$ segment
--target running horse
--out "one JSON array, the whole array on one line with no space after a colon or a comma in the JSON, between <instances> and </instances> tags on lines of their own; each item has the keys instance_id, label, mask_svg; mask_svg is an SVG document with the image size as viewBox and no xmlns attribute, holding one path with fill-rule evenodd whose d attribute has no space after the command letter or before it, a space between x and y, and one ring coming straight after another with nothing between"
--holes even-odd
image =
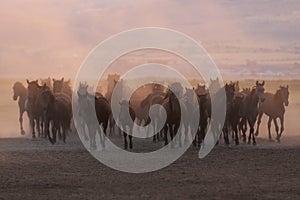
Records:
<instances>
[{"instance_id":1,"label":"running horse","mask_svg":"<svg viewBox=\"0 0 300 200\"><path fill-rule=\"evenodd\" d=\"M49 89L49 87L45 86L47 85L41 86L38 84L38 80L34 81L28 81L27 79L28 88L27 86L28 94L28 98L26 106L26 109L30 123L31 128L32 132L32 138L34 139L36 138L35 133L35 126L37 129L39 138L43 134L44 116L44 111L41 102L41 96L42 92Z\"/></svg>"},{"instance_id":2,"label":"running horse","mask_svg":"<svg viewBox=\"0 0 300 200\"><path fill-rule=\"evenodd\" d=\"M263 114L265 114L269 117L268 124L268 131L270 141L271 139L271 131L270 131L272 119L274 123L277 136L276 139L279 143L280 142L280 138L284 130L284 122L285 106L289 106L289 87L280 86L280 87L276 92L275 94L270 93L266 93L265 96L265 100L264 102L259 104L259 114L257 128L255 135L259 135L259 129L261 121ZM277 118L281 119L280 120L281 127L279 133L279 128L277 122Z\"/></svg>"},{"instance_id":3,"label":"running horse","mask_svg":"<svg viewBox=\"0 0 300 200\"><path fill-rule=\"evenodd\" d=\"M26 108L25 107L28 96L28 94L27 90L23 84L19 82L15 82L13 86L13 100L16 101L18 100L19 112L19 119L21 135L25 135L25 132L23 128L23 115L26 110Z\"/></svg>"},{"instance_id":4,"label":"running horse","mask_svg":"<svg viewBox=\"0 0 300 200\"><path fill-rule=\"evenodd\" d=\"M254 126L257 120L257 117L259 113L258 108L258 106L259 102L263 102L265 101L264 86L265 82L260 83L257 81L250 94L245 97L241 111L242 115L242 119L241 120L240 125L242 128L243 136L243 140L245 143L246 139L246 127L245 129L247 122L248 122L250 129L250 131L248 139L248 143L249 145L251 141L251 137L252 137L252 141L254 146L256 144L254 132Z\"/></svg>"}]
</instances>

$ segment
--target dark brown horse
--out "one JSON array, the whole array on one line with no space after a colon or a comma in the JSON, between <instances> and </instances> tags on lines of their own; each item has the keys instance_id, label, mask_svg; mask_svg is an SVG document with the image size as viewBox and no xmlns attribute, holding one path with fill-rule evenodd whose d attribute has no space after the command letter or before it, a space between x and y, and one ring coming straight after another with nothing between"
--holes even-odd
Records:
<instances>
[{"instance_id":1,"label":"dark brown horse","mask_svg":"<svg viewBox=\"0 0 300 200\"><path fill-rule=\"evenodd\" d=\"M275 94L270 93L266 93L265 96L265 101L259 104L259 114L257 127L256 134L257 136L259 133L259 129L261 121L261 119L264 113L269 117L268 124L268 130L269 138L271 141L271 131L270 131L272 119L274 123L277 136L276 139L279 143L280 142L280 138L284 130L284 122L285 106L289 106L289 91L288 86L284 87L285 86L279 86L281 87L277 90ZM277 123L277 118L279 118L281 126L280 131Z\"/></svg>"},{"instance_id":2,"label":"dark brown horse","mask_svg":"<svg viewBox=\"0 0 300 200\"><path fill-rule=\"evenodd\" d=\"M27 88L28 92L28 98L27 102L26 109L30 123L31 128L32 132L32 139L36 138L35 133L35 128L37 128L38 134L38 136L42 136L44 132L43 130L44 114L40 99L41 95L42 92L49 89L46 85L42 86L38 86L38 80L34 81L31 81L31 82L27 80L28 86Z\"/></svg>"},{"instance_id":3,"label":"dark brown horse","mask_svg":"<svg viewBox=\"0 0 300 200\"><path fill-rule=\"evenodd\" d=\"M63 77L61 80L59 80L53 79L53 92L56 93L61 93L59 92L67 94L71 99L72 97L72 90L70 84L70 80L66 81L65 82Z\"/></svg>"},{"instance_id":4,"label":"dark brown horse","mask_svg":"<svg viewBox=\"0 0 300 200\"><path fill-rule=\"evenodd\" d=\"M200 115L199 126L196 133L196 136L193 142L194 145L200 147L200 146L203 141L205 137L208 124L209 120L209 112L211 104L209 94L207 93L197 94L197 98L199 106L199 113Z\"/></svg>"},{"instance_id":5,"label":"dark brown horse","mask_svg":"<svg viewBox=\"0 0 300 200\"><path fill-rule=\"evenodd\" d=\"M23 115L26 110L25 105L26 102L28 97L28 94L27 90L23 84L19 82L15 82L13 86L13 99L14 101L18 100L19 112L19 116L20 130L22 135L26 134L23 128Z\"/></svg>"},{"instance_id":6,"label":"dark brown horse","mask_svg":"<svg viewBox=\"0 0 300 200\"><path fill-rule=\"evenodd\" d=\"M63 93L58 93L54 94L51 90L46 90L42 92L41 99L43 109L46 113L45 114L45 131L47 135L49 140L52 144L56 143L56 135L61 129L62 131L62 137L64 144L66 141L66 133L70 130L70 126L72 115L71 99L65 94ZM50 124L52 121L52 137L51 137L49 129L50 128Z\"/></svg>"},{"instance_id":7,"label":"dark brown horse","mask_svg":"<svg viewBox=\"0 0 300 200\"><path fill-rule=\"evenodd\" d=\"M84 122L79 125L85 126L86 123L89 133L90 147L91 149L95 149L97 148L95 139L96 133L98 133L100 137L100 142L103 148L105 148L105 141L104 137L102 137L100 128L100 124L105 135L106 135L109 117L111 116L111 111L109 103L106 98L104 98L101 94L98 98L88 93L87 90L88 86L80 84L80 87L77 92L78 98L78 109L79 113L78 114L82 121ZM97 121L95 121L92 114L95 110L97 119Z\"/></svg>"},{"instance_id":8,"label":"dark brown horse","mask_svg":"<svg viewBox=\"0 0 300 200\"><path fill-rule=\"evenodd\" d=\"M165 98L166 101L163 104L163 106L166 112L167 116L166 122L164 126L164 137L165 145L169 144L168 143L168 129L170 133L170 139L173 140L174 134L178 132L180 124L181 117L181 113L179 101L175 94L169 88L169 90L166 95ZM178 92L177 96L181 95ZM170 143L172 144L172 148L174 143Z\"/></svg>"},{"instance_id":9,"label":"dark brown horse","mask_svg":"<svg viewBox=\"0 0 300 200\"><path fill-rule=\"evenodd\" d=\"M126 101L127 100L122 100L120 103L120 108L119 119L118 119L120 124L118 125L122 126L123 130L126 130L132 133L133 127L133 123L132 125L131 121L134 122L136 117L136 115L133 109L130 105L130 102ZM129 139L129 148L132 149L133 147L132 139L132 135L130 134L128 134L124 131L121 132L123 132L124 142L124 149L126 149L128 148L127 135ZM130 118L132 119L127 118L127 114L126 114L129 110Z\"/></svg>"},{"instance_id":10,"label":"dark brown horse","mask_svg":"<svg viewBox=\"0 0 300 200\"><path fill-rule=\"evenodd\" d=\"M233 122L235 118L235 117L233 116L237 114L233 112L235 111L234 107L234 103L235 85L233 84L227 84L225 85L226 101L226 111L225 122L223 128L223 133L225 144L227 145L229 144L229 140L228 135L229 135L229 131Z\"/></svg>"},{"instance_id":11,"label":"dark brown horse","mask_svg":"<svg viewBox=\"0 0 300 200\"><path fill-rule=\"evenodd\" d=\"M239 143L239 125L242 115L242 111L244 99L244 97L239 95L236 95L234 98L233 103L231 111L230 109L229 117L228 121L232 132L232 139L234 139L236 145L240 144Z\"/></svg>"},{"instance_id":12,"label":"dark brown horse","mask_svg":"<svg viewBox=\"0 0 300 200\"><path fill-rule=\"evenodd\" d=\"M48 86L50 90L53 90L52 86L51 79L49 76L48 78L40 79L41 85L45 85L45 83L47 87Z\"/></svg>"},{"instance_id":13,"label":"dark brown horse","mask_svg":"<svg viewBox=\"0 0 300 200\"><path fill-rule=\"evenodd\" d=\"M246 96L243 102L242 114L242 118L240 124L243 134L243 140L245 143L246 139L246 123L248 122L250 129L250 131L248 139L248 144L252 143L251 142L251 135L254 146L256 143L254 133L254 126L256 122L258 114L258 106L259 102L263 102L265 100L264 89L265 91L264 86L265 82L260 83L257 81L250 94Z\"/></svg>"},{"instance_id":14,"label":"dark brown horse","mask_svg":"<svg viewBox=\"0 0 300 200\"><path fill-rule=\"evenodd\" d=\"M150 107L157 104L162 105L164 101L164 98L165 94L161 92L152 92L152 93L148 95L145 99L141 101L140 106L143 111L149 112ZM159 140L159 136L158 125L160 119L159 118L159 113L151 113L154 115L152 116L154 121L153 124L154 127L153 127L155 135L153 135L153 141L155 142ZM146 125L148 125L151 121L149 115L148 117L146 120L145 126Z\"/></svg>"}]
</instances>

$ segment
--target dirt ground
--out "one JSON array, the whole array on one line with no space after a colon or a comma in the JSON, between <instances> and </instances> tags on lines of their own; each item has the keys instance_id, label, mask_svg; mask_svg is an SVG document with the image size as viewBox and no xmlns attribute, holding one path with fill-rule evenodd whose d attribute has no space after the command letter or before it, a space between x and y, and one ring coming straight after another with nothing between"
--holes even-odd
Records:
<instances>
[{"instance_id":1,"label":"dirt ground","mask_svg":"<svg viewBox=\"0 0 300 200\"><path fill-rule=\"evenodd\" d=\"M130 174L116 171L105 166L92 157L80 143L80 141L69 141L66 145L62 144L51 145L46 141L32 141L28 139L0 139L1 150L0 155L0 199L112 199L300 199L300 149L299 136L277 144L259 138L257 146L243 144L236 146L226 147L222 145L216 146L210 154L201 161L198 157L198 150L192 146L181 158L171 165L159 171L143 174Z\"/></svg>"}]
</instances>

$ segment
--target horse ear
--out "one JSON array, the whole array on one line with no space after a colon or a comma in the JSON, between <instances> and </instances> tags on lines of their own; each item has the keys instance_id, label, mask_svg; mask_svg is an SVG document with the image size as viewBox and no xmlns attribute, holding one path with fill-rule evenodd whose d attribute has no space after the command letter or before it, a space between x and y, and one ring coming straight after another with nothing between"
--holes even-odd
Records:
<instances>
[{"instance_id":1,"label":"horse ear","mask_svg":"<svg viewBox=\"0 0 300 200\"><path fill-rule=\"evenodd\" d=\"M57 81L53 78L53 80L52 78L53 82Z\"/></svg>"},{"instance_id":2,"label":"horse ear","mask_svg":"<svg viewBox=\"0 0 300 200\"><path fill-rule=\"evenodd\" d=\"M286 88L288 89L289 87L287 84Z\"/></svg>"},{"instance_id":3,"label":"horse ear","mask_svg":"<svg viewBox=\"0 0 300 200\"><path fill-rule=\"evenodd\" d=\"M60 80L63 82L64 81L64 77Z\"/></svg>"},{"instance_id":4,"label":"horse ear","mask_svg":"<svg viewBox=\"0 0 300 200\"><path fill-rule=\"evenodd\" d=\"M26 79L28 85L30 83L28 79Z\"/></svg>"},{"instance_id":5,"label":"horse ear","mask_svg":"<svg viewBox=\"0 0 300 200\"><path fill-rule=\"evenodd\" d=\"M35 81L38 85L38 80L36 80Z\"/></svg>"},{"instance_id":6,"label":"horse ear","mask_svg":"<svg viewBox=\"0 0 300 200\"><path fill-rule=\"evenodd\" d=\"M219 77L218 76L216 80L219 81Z\"/></svg>"},{"instance_id":7,"label":"horse ear","mask_svg":"<svg viewBox=\"0 0 300 200\"><path fill-rule=\"evenodd\" d=\"M259 84L258 80L257 82L256 80L256 86L260 85Z\"/></svg>"},{"instance_id":8,"label":"horse ear","mask_svg":"<svg viewBox=\"0 0 300 200\"><path fill-rule=\"evenodd\" d=\"M265 81L263 81L262 84L263 87L265 85Z\"/></svg>"}]
</instances>

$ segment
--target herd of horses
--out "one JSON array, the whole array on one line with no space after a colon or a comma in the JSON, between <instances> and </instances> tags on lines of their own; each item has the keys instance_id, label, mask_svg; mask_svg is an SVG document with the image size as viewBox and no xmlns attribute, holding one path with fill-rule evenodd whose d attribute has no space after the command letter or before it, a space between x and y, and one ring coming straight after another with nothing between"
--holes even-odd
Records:
<instances>
[{"instance_id":1,"label":"herd of horses","mask_svg":"<svg viewBox=\"0 0 300 200\"><path fill-rule=\"evenodd\" d=\"M114 118L112 114L111 104L112 92L119 80L114 76L113 81L109 80L106 94L90 92L91 88L85 83L80 83L77 90L75 103L76 113L72 113L72 98L73 92L70 85L70 81L65 81L64 78L58 80L50 78L32 81L27 80L27 88L21 82L16 82L13 87L13 99L18 101L20 114L19 118L21 134L25 134L23 127L23 114L27 111L33 139L40 137L48 138L53 145L56 141L56 137L66 142L66 134L72 130L73 114L77 119L77 131L82 134L85 140L89 140L90 148L97 149L96 135L99 134L100 142L105 147L105 135L114 134L116 126L124 139L124 148L133 148L132 135L121 130L133 131L133 125L146 126L152 122L154 131L153 142L163 140L166 146L178 133L187 142L189 131L194 134L193 144L199 147L204 140L208 128L212 120L212 99L218 99L221 90L225 91L226 97L226 108L225 121L221 130L225 145L230 144L230 135L237 146L241 136L243 142L247 142L246 134L248 133L248 143L256 144L255 136L259 135L259 128L263 114L268 115L268 134L271 141L271 122L275 123L276 139L279 143L284 129L284 120L285 108L289 103L289 86L280 86L275 94L265 92L264 86L265 82L256 82L252 88L239 89L239 82L229 82L222 87L219 80L211 80L208 87L199 84L194 88L185 88L179 83L175 82L166 87L159 84L149 84L150 92L142 93L139 98L127 100L121 100L118 105L120 107L118 117ZM180 101L185 102L185 107L188 117L181 117ZM199 116L199 123L196 127L191 125L189 119ZM161 105L164 109L154 111L149 108L157 104ZM162 112L166 113L166 123L161 124ZM94 110L96 114L96 120L91 114ZM122 95L122 90L113 92ZM280 130L277 121L278 117L281 125ZM178 142L181 147L181 138ZM195 109L196 105L200 109ZM160 125L162 129L158 130Z\"/></svg>"}]
</instances>

